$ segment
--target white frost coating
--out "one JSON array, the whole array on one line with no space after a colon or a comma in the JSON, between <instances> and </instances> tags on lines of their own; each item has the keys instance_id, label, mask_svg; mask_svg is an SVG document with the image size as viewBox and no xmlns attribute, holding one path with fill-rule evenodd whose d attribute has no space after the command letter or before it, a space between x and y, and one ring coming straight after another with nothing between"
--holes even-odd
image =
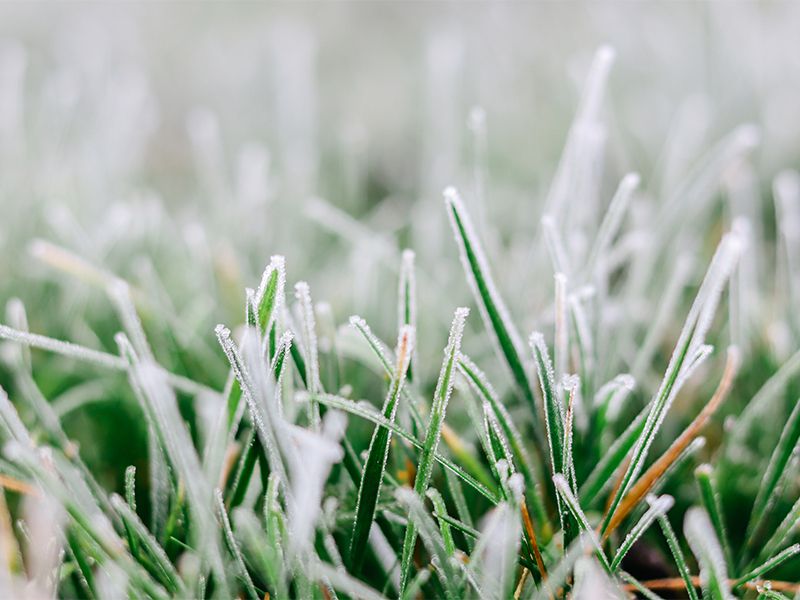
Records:
<instances>
[{"instance_id":1,"label":"white frost coating","mask_svg":"<svg viewBox=\"0 0 800 600\"><path fill-rule=\"evenodd\" d=\"M29 328L27 316L24 304L19 298L13 297L6 303L6 316L11 326L12 327L23 332L28 332ZM26 344L21 344L13 350L14 356L14 361L21 365L27 372L31 372L32 365L30 347Z\"/></svg>"},{"instance_id":2,"label":"white frost coating","mask_svg":"<svg viewBox=\"0 0 800 600\"><path fill-rule=\"evenodd\" d=\"M142 324L132 300L129 285L123 280L116 278L107 285L107 292L114 305L124 329L137 353L142 359L153 360L152 352L146 338Z\"/></svg>"},{"instance_id":3,"label":"white frost coating","mask_svg":"<svg viewBox=\"0 0 800 600\"><path fill-rule=\"evenodd\" d=\"M649 449L680 388L702 359L705 353L704 346L705 335L710 325L718 304L723 287L730 276L742 249L741 236L734 230L724 236L715 253L708 270L690 310L669 362L665 376L656 395L656 400L648 414L643 433L634 447L632 460L617 498L621 498L641 471ZM676 378L670 388L669 375L674 373Z\"/></svg>"},{"instance_id":4,"label":"white frost coating","mask_svg":"<svg viewBox=\"0 0 800 600\"><path fill-rule=\"evenodd\" d=\"M40 335L14 329L5 325L0 324L0 338L6 339L32 347L45 350L105 367L120 370L127 370L127 364L123 359L117 356L75 344Z\"/></svg>"},{"instance_id":5,"label":"white frost coating","mask_svg":"<svg viewBox=\"0 0 800 600\"><path fill-rule=\"evenodd\" d=\"M129 578L125 571L112 561L108 561L98 572L96 581L97 597L109 600L125 600L130 597L128 592ZM33 596L44 598L53 596Z\"/></svg>"},{"instance_id":6,"label":"white frost coating","mask_svg":"<svg viewBox=\"0 0 800 600\"><path fill-rule=\"evenodd\" d=\"M449 582L453 580L454 570L450 558L446 550L443 538L440 531L427 511L424 506L422 498L409 488L401 486L395 489L395 498L408 509L409 521L413 524L425 547L430 553L435 570L446 590Z\"/></svg>"},{"instance_id":7,"label":"white frost coating","mask_svg":"<svg viewBox=\"0 0 800 600\"><path fill-rule=\"evenodd\" d=\"M540 378L544 375L550 386L555 391L556 381L552 363L549 357L549 352L545 341L544 336L541 332L535 331L530 335L530 345L533 351L541 355L545 366L545 372L539 374ZM556 393L555 399L561 418L562 425L564 420L564 407L562 401ZM538 360L537 362L537 369L540 368ZM544 415L547 416L547 410Z\"/></svg>"},{"instance_id":8,"label":"white frost coating","mask_svg":"<svg viewBox=\"0 0 800 600\"><path fill-rule=\"evenodd\" d=\"M569 259L565 247L563 238L559 230L556 222L552 215L546 214L541 219L541 223L544 237L554 270L561 273L571 273Z\"/></svg>"},{"instance_id":9,"label":"white frost coating","mask_svg":"<svg viewBox=\"0 0 800 600\"><path fill-rule=\"evenodd\" d=\"M562 381L568 370L568 359L569 333L567 309L567 278L562 272L558 272L554 275L555 291L555 331L554 356L555 378L558 385L559 393L562 388Z\"/></svg>"},{"instance_id":10,"label":"white frost coating","mask_svg":"<svg viewBox=\"0 0 800 600\"><path fill-rule=\"evenodd\" d=\"M684 533L691 549L697 559L700 566L700 575L701 583L705 590L712 581L722 590L725 600L733 598L729 588L727 570L722 549L716 535L714 528L706 511L698 507L692 507L687 511L684 522Z\"/></svg>"},{"instance_id":11,"label":"white frost coating","mask_svg":"<svg viewBox=\"0 0 800 600\"><path fill-rule=\"evenodd\" d=\"M389 581L396 591L400 589L400 575L399 564L396 553L379 527L374 526L370 528L369 538L369 542L385 573L388 574Z\"/></svg>"},{"instance_id":12,"label":"white frost coating","mask_svg":"<svg viewBox=\"0 0 800 600\"><path fill-rule=\"evenodd\" d=\"M595 395L593 402L595 407L600 406L603 402L607 402L606 418L611 422L615 422L619 416L626 400L635 388L635 380L630 374L621 374L616 376L613 380L603 385Z\"/></svg>"},{"instance_id":13,"label":"white frost coating","mask_svg":"<svg viewBox=\"0 0 800 600\"><path fill-rule=\"evenodd\" d=\"M378 337L374 335L369 326L364 319L356 315L352 315L349 320L350 325L360 333L365 339L371 348L378 356L381 363L384 368L388 367L391 368L392 362L391 352L383 342Z\"/></svg>"},{"instance_id":14,"label":"white frost coating","mask_svg":"<svg viewBox=\"0 0 800 600\"><path fill-rule=\"evenodd\" d=\"M309 389L313 393L320 393L322 389L319 371L318 345L316 333L316 324L309 286L306 282L302 281L295 284L295 296L300 306L301 313L304 357L306 362L306 373Z\"/></svg>"},{"instance_id":15,"label":"white frost coating","mask_svg":"<svg viewBox=\"0 0 800 600\"><path fill-rule=\"evenodd\" d=\"M249 593L253 596L257 596L253 583L244 561L238 542L235 537L232 529L230 519L227 512L222 491L218 488L214 488L214 498L217 514L222 523L222 528L230 550L234 556L235 563L239 572L239 576L243 581Z\"/></svg>"},{"instance_id":16,"label":"white frost coating","mask_svg":"<svg viewBox=\"0 0 800 600\"><path fill-rule=\"evenodd\" d=\"M571 199L571 191L585 188L592 169L602 151L603 128L600 123L599 109L605 90L609 72L615 56L614 48L603 44L595 53L592 64L587 75L580 102L568 134L564 148L546 200L546 212L552 214L560 222Z\"/></svg>"},{"instance_id":17,"label":"white frost coating","mask_svg":"<svg viewBox=\"0 0 800 600\"><path fill-rule=\"evenodd\" d=\"M56 591L52 575L58 568L63 558L62 549L66 514L62 505L53 497L45 494L26 496L24 503L24 518L28 527L25 561L32 587L30 598L54 598Z\"/></svg>"},{"instance_id":18,"label":"white frost coating","mask_svg":"<svg viewBox=\"0 0 800 600\"><path fill-rule=\"evenodd\" d=\"M572 513L576 516L586 538L593 548L600 556L604 556L601 544L594 530L591 526L578 500L571 490L568 480L563 474L558 473L551 478L557 491L570 508Z\"/></svg>"},{"instance_id":19,"label":"white frost coating","mask_svg":"<svg viewBox=\"0 0 800 600\"><path fill-rule=\"evenodd\" d=\"M596 538L592 532L581 532L580 536L573 543L566 551L563 557L556 564L554 568L548 569L548 577L538 589L533 596L533 600L550 600L558 595L558 590L565 582L568 576L573 573L574 567L577 561L594 550L596 546L593 538Z\"/></svg>"},{"instance_id":20,"label":"white frost coating","mask_svg":"<svg viewBox=\"0 0 800 600\"><path fill-rule=\"evenodd\" d=\"M286 470L281 455L281 450L287 446L286 433L287 424L282 419L278 408L274 383L261 356L256 337L253 331L246 331L242 344L241 354L230 337L230 330L219 324L215 330L219 341L241 386L242 393L259 437L267 452L270 467L283 485L287 480ZM233 422L238 422L239 415Z\"/></svg>"},{"instance_id":21,"label":"white frost coating","mask_svg":"<svg viewBox=\"0 0 800 600\"><path fill-rule=\"evenodd\" d=\"M480 536L471 557L469 568L475 573L483 597L495 600L507 598L513 585L522 529L519 517L519 511L506 503L502 503L493 509L485 519Z\"/></svg>"},{"instance_id":22,"label":"white frost coating","mask_svg":"<svg viewBox=\"0 0 800 600\"><path fill-rule=\"evenodd\" d=\"M352 598L360 600L387 600L384 596L359 580L351 576L345 571L341 570L321 561L313 555L306 566L308 575L320 582L324 582L326 586L329 586Z\"/></svg>"},{"instance_id":23,"label":"white frost coating","mask_svg":"<svg viewBox=\"0 0 800 600\"><path fill-rule=\"evenodd\" d=\"M800 173L793 170L787 170L779 173L776 177L773 184L773 194L775 199L776 219L783 244L783 259L786 264L788 282L791 299L796 302L800 293Z\"/></svg>"},{"instance_id":24,"label":"white frost coating","mask_svg":"<svg viewBox=\"0 0 800 600\"><path fill-rule=\"evenodd\" d=\"M207 560L223 588L227 588L226 579L216 520L212 510L213 502L212 489L201 467L200 461L188 431L179 411L173 390L168 386L163 370L151 361L142 360L135 364L132 370L132 377L139 386L155 418L156 425L159 429L169 459L185 486L187 494L187 503L195 524L192 528L192 535L197 537L197 547Z\"/></svg>"},{"instance_id":25,"label":"white frost coating","mask_svg":"<svg viewBox=\"0 0 800 600\"><path fill-rule=\"evenodd\" d=\"M459 194L454 187L449 187L444 190L444 196L448 214L458 247L461 261L486 329L490 333L497 355L505 365L497 335L486 308L481 298L481 293L469 262L466 249L459 231L458 220L460 222L473 252L483 279L489 297L494 306L518 356L524 357L524 347L519 332L510 317L508 310L497 289L491 274L489 264L470 217L464 206Z\"/></svg>"},{"instance_id":26,"label":"white frost coating","mask_svg":"<svg viewBox=\"0 0 800 600\"><path fill-rule=\"evenodd\" d=\"M627 535L620 546L615 557L611 564L613 570L620 565L624 557L630 550L634 544L652 524L655 520L664 515L671 509L674 504L674 499L668 495L663 495L657 498L651 495L647 499L649 504L649 508Z\"/></svg>"},{"instance_id":27,"label":"white frost coating","mask_svg":"<svg viewBox=\"0 0 800 600\"><path fill-rule=\"evenodd\" d=\"M34 444L26 427L22 422L16 409L10 400L4 389L0 386L0 419L6 430L10 433L13 440L24 447L30 449L34 448Z\"/></svg>"},{"instance_id":28,"label":"white frost coating","mask_svg":"<svg viewBox=\"0 0 800 600\"><path fill-rule=\"evenodd\" d=\"M623 177L613 197L601 224L587 262L587 279L594 280L596 275L595 270L598 266L598 260L601 268L608 264L605 255L618 232L634 192L640 184L640 176L636 173L629 173Z\"/></svg>"},{"instance_id":29,"label":"white frost coating","mask_svg":"<svg viewBox=\"0 0 800 600\"><path fill-rule=\"evenodd\" d=\"M587 556L578 559L574 569L575 583L572 593L573 600L627 600L628 596L624 592L603 570L595 558Z\"/></svg>"},{"instance_id":30,"label":"white frost coating","mask_svg":"<svg viewBox=\"0 0 800 600\"><path fill-rule=\"evenodd\" d=\"M432 458L436 453L441 437L441 429L454 385L456 366L459 360L461 343L466 319L469 313L469 309L464 307L458 307L455 312L449 335L448 342L444 352L445 358L442 365L433 398L427 435L435 435L432 447L430 460L426 461L424 472L421 468L417 475L426 487L430 478L434 462ZM452 355L452 368L447 379L449 359Z\"/></svg>"},{"instance_id":31,"label":"white frost coating","mask_svg":"<svg viewBox=\"0 0 800 600\"><path fill-rule=\"evenodd\" d=\"M285 259L282 255L275 255L270 258L270 261L263 274L256 293L255 303L258 307L263 299L266 292L266 287L274 271L277 271L278 275L275 305L270 320L266 325L265 332L269 330L273 322L282 309L285 298L285 282L286 278Z\"/></svg>"},{"instance_id":32,"label":"white frost coating","mask_svg":"<svg viewBox=\"0 0 800 600\"><path fill-rule=\"evenodd\" d=\"M290 441L287 453L289 468L290 490L289 499L287 503L287 514L289 522L290 549L295 555L305 554L310 548L313 533L320 513L324 486L331 468L343 458L344 454L339 442L344 434L347 419L344 413L330 409L325 415L320 432L296 427L289 427Z\"/></svg>"}]
</instances>

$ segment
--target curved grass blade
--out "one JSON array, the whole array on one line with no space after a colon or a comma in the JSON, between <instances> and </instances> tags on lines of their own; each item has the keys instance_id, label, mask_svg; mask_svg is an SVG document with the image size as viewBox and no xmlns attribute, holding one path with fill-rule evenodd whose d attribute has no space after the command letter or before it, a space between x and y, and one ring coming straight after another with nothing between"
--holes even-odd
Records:
<instances>
[{"instance_id":1,"label":"curved grass blade","mask_svg":"<svg viewBox=\"0 0 800 600\"><path fill-rule=\"evenodd\" d=\"M374 520L376 506L385 470L391 436L391 430L378 425L373 432L358 491L355 519L350 540L350 568L356 573L360 572L368 542L370 530ZM383 418L392 424L395 418L402 388L410 362L410 358L414 345L414 331L411 326L405 325L401 327L397 343L397 363L383 409Z\"/></svg>"},{"instance_id":2,"label":"curved grass blade","mask_svg":"<svg viewBox=\"0 0 800 600\"><path fill-rule=\"evenodd\" d=\"M454 374L459 356L464 327L469 310L463 307L457 309L452 323L444 360L432 402L429 421L423 448L418 465L414 486L414 491L418 497L422 497L426 490L431 476L448 402L453 388L455 378ZM405 535L403 544L401 566L401 583L400 590L402 595L410 573L412 555L417 533L415 523L409 522Z\"/></svg>"}]
</instances>

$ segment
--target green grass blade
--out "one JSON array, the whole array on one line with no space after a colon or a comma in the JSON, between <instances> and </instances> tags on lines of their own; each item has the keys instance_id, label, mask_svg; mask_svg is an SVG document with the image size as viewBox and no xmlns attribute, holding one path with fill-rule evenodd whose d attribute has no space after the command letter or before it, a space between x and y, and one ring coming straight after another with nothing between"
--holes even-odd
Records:
<instances>
[{"instance_id":1,"label":"green grass blade","mask_svg":"<svg viewBox=\"0 0 800 600\"><path fill-rule=\"evenodd\" d=\"M385 471L392 431L379 425L374 429L358 490L356 516L353 526L350 543L350 567L356 574L361 570L371 528L374 520L376 506ZM397 363L383 409L383 418L393 424L397 410L401 391L403 386L414 345L414 329L407 325L403 325L400 330L397 345Z\"/></svg>"},{"instance_id":2,"label":"green grass blade","mask_svg":"<svg viewBox=\"0 0 800 600\"><path fill-rule=\"evenodd\" d=\"M728 540L727 528L725 526L720 499L716 484L713 477L713 470L710 464L702 464L695 469L695 476L700 492L700 496L702 503L708 514L714 528L717 538L720 542L729 572L734 568L734 562L730 544Z\"/></svg>"},{"instance_id":3,"label":"green grass blade","mask_svg":"<svg viewBox=\"0 0 800 600\"><path fill-rule=\"evenodd\" d=\"M564 432L564 409L557 392L552 363L542 334L536 332L531 335L530 342L537 368L545 409L545 422L550 458L551 475L564 471L564 454L563 450Z\"/></svg>"},{"instance_id":4,"label":"green grass blade","mask_svg":"<svg viewBox=\"0 0 800 600\"><path fill-rule=\"evenodd\" d=\"M486 376L467 356L462 354L458 365L460 371L483 403L488 403L509 444L517 468L523 475L526 487L526 499L530 499L533 508L532 512L543 530L549 530L549 525L546 516L540 483L535 475L532 461L524 446L522 435L514 424L511 417Z\"/></svg>"},{"instance_id":5,"label":"green grass blade","mask_svg":"<svg viewBox=\"0 0 800 600\"><path fill-rule=\"evenodd\" d=\"M620 546L611 563L611 568L613 572L621 565L624 558L636 542L657 518L663 517L667 513L674 503L673 497L665 495L654 499L650 503L650 507L627 535Z\"/></svg>"},{"instance_id":6,"label":"green grass blade","mask_svg":"<svg viewBox=\"0 0 800 600\"><path fill-rule=\"evenodd\" d=\"M148 556L154 566L155 574L168 591L178 596L188 593L180 576L156 538L150 533L129 504L115 493L111 497L111 502L115 509L121 517L127 531L130 531L130 535Z\"/></svg>"},{"instance_id":7,"label":"green grass blade","mask_svg":"<svg viewBox=\"0 0 800 600\"><path fill-rule=\"evenodd\" d=\"M569 483L564 475L559 473L552 478L557 492L561 497L568 513L576 520L583 535L588 536L587 540L591 543L595 553L606 571L610 573L612 572L610 564L602 548L593 528L591 526L578 500L571 491Z\"/></svg>"},{"instance_id":8,"label":"green grass blade","mask_svg":"<svg viewBox=\"0 0 800 600\"><path fill-rule=\"evenodd\" d=\"M415 264L415 253L409 249L403 250L401 262L398 295L398 327L403 325L412 326L416 332L417 322L417 310ZM410 362L407 375L409 382L413 381L414 373L416 369L416 356L417 354L416 347L412 349Z\"/></svg>"},{"instance_id":9,"label":"green grass blade","mask_svg":"<svg viewBox=\"0 0 800 600\"><path fill-rule=\"evenodd\" d=\"M219 518L221 522L226 542L239 572L239 577L244 584L248 594L253 600L259 600L260 596L256 591L252 580L245 564L238 542L235 537L227 511L225 507L222 491L218 488L214 491L216 510Z\"/></svg>"},{"instance_id":10,"label":"green grass blade","mask_svg":"<svg viewBox=\"0 0 800 600\"><path fill-rule=\"evenodd\" d=\"M410 434L396 424L388 421L367 402L357 402L331 394L321 394L318 398L319 404L332 408L336 408L387 428L420 451L424 451L424 443L420 443ZM468 486L494 504L499 502L496 492L488 488L450 460L439 453L434 453L433 459L456 476ZM299 395L299 400L302 401L302 395Z\"/></svg>"},{"instance_id":11,"label":"green grass blade","mask_svg":"<svg viewBox=\"0 0 800 600\"><path fill-rule=\"evenodd\" d=\"M800 544L794 544L779 553L753 569L735 581L733 585L734 590L748 582L758 578L775 568L787 560L794 557L800 553Z\"/></svg>"},{"instance_id":12,"label":"green grass blade","mask_svg":"<svg viewBox=\"0 0 800 600\"><path fill-rule=\"evenodd\" d=\"M446 599L453 600L462 597L460 590L460 577L454 566L453 559L448 552L444 539L432 519L425 510L422 498L417 492L404 487L398 487L395 493L399 502L407 508L409 516L408 529L414 528L414 537L419 534L424 545L433 558L436 567L435 571L442 585ZM406 584L401 576L401 590L405 590Z\"/></svg>"},{"instance_id":13,"label":"green grass blade","mask_svg":"<svg viewBox=\"0 0 800 600\"><path fill-rule=\"evenodd\" d=\"M445 192L445 202L448 214L460 252L462 264L486 328L494 340L501 356L507 365L520 392L528 403L533 415L538 415L534 398L533 390L523 358L524 348L520 336L494 283L487 259L468 214L455 188L448 188ZM534 418L534 423L538 423L538 419Z\"/></svg>"},{"instance_id":14,"label":"green grass blade","mask_svg":"<svg viewBox=\"0 0 800 600\"><path fill-rule=\"evenodd\" d=\"M800 400L798 400L784 426L776 446L770 459L762 480L752 511L747 533L748 547L752 548L757 542L762 529L772 510L772 501L779 483L785 474L787 465L795 452L800 441Z\"/></svg>"},{"instance_id":15,"label":"green grass blade","mask_svg":"<svg viewBox=\"0 0 800 600\"><path fill-rule=\"evenodd\" d=\"M414 486L414 493L421 498L427 489L432 472L448 402L453 389L455 371L460 352L461 341L465 323L469 310L465 308L458 308L455 313L445 351L445 355L432 403L427 431L417 470ZM411 569L411 561L417 533L415 524L410 521L405 533L402 552L400 593L404 591Z\"/></svg>"},{"instance_id":16,"label":"green grass blade","mask_svg":"<svg viewBox=\"0 0 800 600\"><path fill-rule=\"evenodd\" d=\"M763 561L785 543L789 537L800 527L800 497L798 499L770 537L766 544L764 544L763 549L757 558Z\"/></svg>"},{"instance_id":17,"label":"green grass blade","mask_svg":"<svg viewBox=\"0 0 800 600\"><path fill-rule=\"evenodd\" d=\"M441 495L436 489L431 487L427 491L427 495L431 500L435 514L439 523L440 532L443 540L446 552L450 556L454 555L456 549L449 521L444 517L448 517L444 500Z\"/></svg>"},{"instance_id":18,"label":"green grass blade","mask_svg":"<svg viewBox=\"0 0 800 600\"><path fill-rule=\"evenodd\" d=\"M698 596L691 578L691 574L678 540L666 514L658 516L658 521L665 537L669 548L672 554L680 575L684 582L685 587L690 600L699 600Z\"/></svg>"}]
</instances>

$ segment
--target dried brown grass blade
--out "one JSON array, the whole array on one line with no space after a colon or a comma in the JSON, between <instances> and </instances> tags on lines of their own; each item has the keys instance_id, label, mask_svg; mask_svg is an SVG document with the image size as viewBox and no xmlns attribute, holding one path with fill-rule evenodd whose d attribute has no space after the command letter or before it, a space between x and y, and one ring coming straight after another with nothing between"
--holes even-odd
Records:
<instances>
[{"instance_id":1,"label":"dried brown grass blade","mask_svg":"<svg viewBox=\"0 0 800 600\"><path fill-rule=\"evenodd\" d=\"M735 346L731 346L728 350L725 368L720 382L711 398L698 415L687 427L662 456L644 473L627 494L615 512L603 537L603 541L617 528L622 521L645 496L652 488L658 480L697 436L727 396L734 380L740 364L740 356L738 350Z\"/></svg>"}]
</instances>

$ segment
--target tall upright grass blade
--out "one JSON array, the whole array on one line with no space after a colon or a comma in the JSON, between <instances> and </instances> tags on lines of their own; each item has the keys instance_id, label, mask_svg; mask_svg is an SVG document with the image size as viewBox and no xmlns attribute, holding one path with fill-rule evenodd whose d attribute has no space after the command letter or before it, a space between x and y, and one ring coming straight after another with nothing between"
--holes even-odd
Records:
<instances>
[{"instance_id":1,"label":"tall upright grass blade","mask_svg":"<svg viewBox=\"0 0 800 600\"><path fill-rule=\"evenodd\" d=\"M658 517L658 521L667 542L669 548L684 584L687 594L690 600L699 600L694 584L691 577L691 573L678 540L666 514L664 514Z\"/></svg>"},{"instance_id":2,"label":"tall upright grass blade","mask_svg":"<svg viewBox=\"0 0 800 600\"><path fill-rule=\"evenodd\" d=\"M444 359L431 406L430 415L424 443L418 466L414 484L414 491L419 498L423 497L429 483L448 403L454 385L456 364L460 356L460 349L465 323L469 310L463 307L457 309L452 323ZM401 566L401 595L404 590L410 573L412 554L416 539L416 528L412 521L407 527L403 543Z\"/></svg>"},{"instance_id":3,"label":"tall upright grass blade","mask_svg":"<svg viewBox=\"0 0 800 600\"><path fill-rule=\"evenodd\" d=\"M363 563L366 548L375 513L376 506L386 466L391 438L391 431L378 425L373 432L359 487L356 508L356 515L350 541L350 564L354 572L359 572ZM390 422L394 422L401 393L415 343L413 328L409 325L402 325L398 336L396 356L397 362L383 409L383 417Z\"/></svg>"},{"instance_id":4,"label":"tall upright grass blade","mask_svg":"<svg viewBox=\"0 0 800 600\"><path fill-rule=\"evenodd\" d=\"M700 498L714 528L718 540L722 548L728 570L732 571L734 567L734 561L722 510L721 501L716 483L713 476L713 468L707 463L701 465L695 469L695 476L700 492Z\"/></svg>"},{"instance_id":5,"label":"tall upright grass blade","mask_svg":"<svg viewBox=\"0 0 800 600\"><path fill-rule=\"evenodd\" d=\"M535 403L533 391L523 357L524 353L521 338L510 317L507 309L494 283L487 258L480 244L469 216L455 188L447 188L444 193L446 206L455 237L460 251L461 261L486 328L496 345L498 352L503 358L508 367L521 394L526 399L533 414L538 415Z\"/></svg>"},{"instance_id":6,"label":"tall upright grass blade","mask_svg":"<svg viewBox=\"0 0 800 600\"><path fill-rule=\"evenodd\" d=\"M405 325L412 327L416 332L417 322L417 299L415 265L415 253L409 249L405 249L402 254L398 292L398 327ZM409 381L413 381L413 375L415 370L417 351L416 347L412 347L411 356L408 374Z\"/></svg>"}]
</instances>

